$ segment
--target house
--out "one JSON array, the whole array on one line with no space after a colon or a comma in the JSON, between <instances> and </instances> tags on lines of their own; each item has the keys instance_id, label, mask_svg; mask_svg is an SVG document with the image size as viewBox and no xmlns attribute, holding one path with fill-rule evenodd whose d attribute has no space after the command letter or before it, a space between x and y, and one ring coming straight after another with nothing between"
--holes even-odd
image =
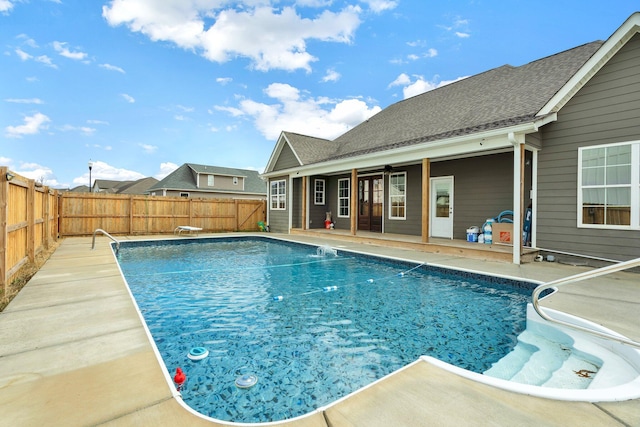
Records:
<instances>
[{"instance_id":1,"label":"house","mask_svg":"<svg viewBox=\"0 0 640 427\"><path fill-rule=\"evenodd\" d=\"M520 66L502 66L396 103L332 141L283 131L278 139L263 174L269 185L268 220L271 230L285 233L324 227L325 214L330 211L335 228L349 230L351 235L366 232L419 236L425 245L432 238L465 239L466 229L510 209L513 213L513 230L523 230L523 217L529 205L532 210L531 247L602 260L625 260L640 257L640 55L640 13L634 13L606 42L596 41ZM512 262L521 263L522 233L514 232Z\"/></svg>"},{"instance_id":2,"label":"house","mask_svg":"<svg viewBox=\"0 0 640 427\"><path fill-rule=\"evenodd\" d=\"M137 180L132 180L122 181L98 179L94 180L92 188L92 192L96 193L123 194L144 194L152 186L154 185L159 181L155 178L151 177L147 177Z\"/></svg>"},{"instance_id":3,"label":"house","mask_svg":"<svg viewBox=\"0 0 640 427\"><path fill-rule=\"evenodd\" d=\"M262 179L257 171L196 164L190 163L185 163L147 190L145 194L164 196L195 198L218 198L251 199L266 200L266 182Z\"/></svg>"}]
</instances>

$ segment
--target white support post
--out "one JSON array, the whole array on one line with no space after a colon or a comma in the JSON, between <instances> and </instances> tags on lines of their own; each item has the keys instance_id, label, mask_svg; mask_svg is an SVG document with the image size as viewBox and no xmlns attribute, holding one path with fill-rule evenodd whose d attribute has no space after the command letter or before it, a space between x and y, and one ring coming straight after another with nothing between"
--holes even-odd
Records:
<instances>
[{"instance_id":1,"label":"white support post","mask_svg":"<svg viewBox=\"0 0 640 427\"><path fill-rule=\"evenodd\" d=\"M523 196L522 192L523 182L523 170L522 166L524 146L524 136L520 135L516 137L513 133L509 133L509 141L514 145L513 167L513 231L512 235L513 251L513 264L520 264L521 260L522 236L522 212Z\"/></svg>"}]
</instances>

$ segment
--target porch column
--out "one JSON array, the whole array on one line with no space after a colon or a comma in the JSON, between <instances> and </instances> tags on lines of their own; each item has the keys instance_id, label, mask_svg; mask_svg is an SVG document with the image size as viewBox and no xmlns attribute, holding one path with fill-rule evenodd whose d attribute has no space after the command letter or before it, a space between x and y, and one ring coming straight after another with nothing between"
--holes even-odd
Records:
<instances>
[{"instance_id":1,"label":"porch column","mask_svg":"<svg viewBox=\"0 0 640 427\"><path fill-rule=\"evenodd\" d=\"M513 232L512 236L513 244L513 264L521 264L522 242L522 234L524 195L524 163L525 159L524 150L525 152L524 135L519 135L516 137L513 133L509 133L509 140L514 146L513 167L514 165L513 182Z\"/></svg>"},{"instance_id":2,"label":"porch column","mask_svg":"<svg viewBox=\"0 0 640 427\"><path fill-rule=\"evenodd\" d=\"M429 232L430 226L429 222L430 214L430 159L425 157L422 161L422 227L421 234L423 243L429 243Z\"/></svg>"},{"instance_id":3,"label":"porch column","mask_svg":"<svg viewBox=\"0 0 640 427\"><path fill-rule=\"evenodd\" d=\"M301 211L302 209L301 216L301 229L306 231L307 227L307 181L308 177L304 176L300 179L302 179L302 190Z\"/></svg>"},{"instance_id":4,"label":"porch column","mask_svg":"<svg viewBox=\"0 0 640 427\"><path fill-rule=\"evenodd\" d=\"M351 209L350 207L351 214L350 229L351 235L356 235L356 230L357 224L356 220L357 216L358 200L358 187L357 170L352 168L351 175L351 194L350 199Z\"/></svg>"}]
</instances>

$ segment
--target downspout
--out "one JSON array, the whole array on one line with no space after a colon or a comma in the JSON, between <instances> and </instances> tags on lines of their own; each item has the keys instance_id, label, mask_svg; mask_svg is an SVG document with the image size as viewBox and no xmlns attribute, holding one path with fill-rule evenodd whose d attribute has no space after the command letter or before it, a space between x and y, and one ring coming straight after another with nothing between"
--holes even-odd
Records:
<instances>
[{"instance_id":1,"label":"downspout","mask_svg":"<svg viewBox=\"0 0 640 427\"><path fill-rule=\"evenodd\" d=\"M513 251L513 264L521 264L522 238L522 216L524 175L524 136L519 135L517 139L513 132L508 132L508 141L514 146L513 167L514 167L513 176L513 231L512 235Z\"/></svg>"}]
</instances>

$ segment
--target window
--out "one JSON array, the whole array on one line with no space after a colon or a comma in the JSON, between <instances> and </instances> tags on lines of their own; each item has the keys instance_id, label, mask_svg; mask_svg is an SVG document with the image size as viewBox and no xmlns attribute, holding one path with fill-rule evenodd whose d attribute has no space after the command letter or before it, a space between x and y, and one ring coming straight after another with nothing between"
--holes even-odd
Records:
<instances>
[{"instance_id":1,"label":"window","mask_svg":"<svg viewBox=\"0 0 640 427\"><path fill-rule=\"evenodd\" d=\"M233 177L233 184L236 185L238 184L238 177Z\"/></svg>"},{"instance_id":2,"label":"window","mask_svg":"<svg viewBox=\"0 0 640 427\"><path fill-rule=\"evenodd\" d=\"M346 178L344 179L338 179L338 217L350 217L350 179Z\"/></svg>"},{"instance_id":3,"label":"window","mask_svg":"<svg viewBox=\"0 0 640 427\"><path fill-rule=\"evenodd\" d=\"M406 172L400 173L393 173L389 175L389 219L406 219Z\"/></svg>"},{"instance_id":4,"label":"window","mask_svg":"<svg viewBox=\"0 0 640 427\"><path fill-rule=\"evenodd\" d=\"M181 192L179 196L182 198L189 198L189 193L187 192Z\"/></svg>"},{"instance_id":5,"label":"window","mask_svg":"<svg viewBox=\"0 0 640 427\"><path fill-rule=\"evenodd\" d=\"M325 203L325 180L323 179L315 179L314 182L314 204L317 205L324 205Z\"/></svg>"},{"instance_id":6,"label":"window","mask_svg":"<svg viewBox=\"0 0 640 427\"><path fill-rule=\"evenodd\" d=\"M277 181L272 181L270 189L270 204L272 210L286 210L286 180L279 180Z\"/></svg>"},{"instance_id":7,"label":"window","mask_svg":"<svg viewBox=\"0 0 640 427\"><path fill-rule=\"evenodd\" d=\"M209 187L213 187L214 185L214 175L208 175L207 178L207 184Z\"/></svg>"},{"instance_id":8,"label":"window","mask_svg":"<svg viewBox=\"0 0 640 427\"><path fill-rule=\"evenodd\" d=\"M578 226L596 228L640 228L640 142L636 142L580 148L578 154L579 167L578 176Z\"/></svg>"}]
</instances>

